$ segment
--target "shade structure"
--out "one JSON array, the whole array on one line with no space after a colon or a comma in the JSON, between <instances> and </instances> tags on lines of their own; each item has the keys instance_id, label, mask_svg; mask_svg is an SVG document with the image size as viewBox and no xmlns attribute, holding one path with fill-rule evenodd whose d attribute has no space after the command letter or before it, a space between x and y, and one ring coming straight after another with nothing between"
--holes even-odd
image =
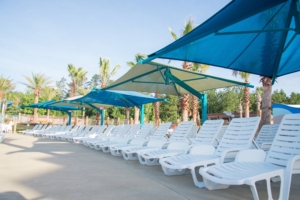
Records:
<instances>
[{"instance_id":1,"label":"shade structure","mask_svg":"<svg viewBox=\"0 0 300 200\"><path fill-rule=\"evenodd\" d=\"M51 101L41 102L36 104L32 104L25 106L21 106L21 108L29 107L30 108L40 108L44 109L57 110L62 111L67 113L69 118L68 123L70 126L71 122L72 115L71 111L74 110L81 110L78 108L73 106L57 105L53 105L53 103L57 101L53 100L49 100Z\"/></svg>"},{"instance_id":2,"label":"shade structure","mask_svg":"<svg viewBox=\"0 0 300 200\"><path fill-rule=\"evenodd\" d=\"M228 79L226 79L209 75L181 69L179 68L153 62L150 62L146 64L142 64L138 63L125 74L104 89L117 90L123 90L128 89L136 91L165 94L169 94L181 96L188 93L191 93L195 95L207 90L222 88L234 86L241 85L249 87L253 87L252 85Z\"/></svg>"},{"instance_id":3,"label":"shade structure","mask_svg":"<svg viewBox=\"0 0 300 200\"><path fill-rule=\"evenodd\" d=\"M300 70L300 63L298 60L300 53L300 13L300 5L299 0L234 0L205 22L186 35L158 51L148 56L149 58L141 62L146 63L156 58L162 58L187 61L212 65L229 69L247 72L271 78L273 78L273 84L277 77L296 72Z\"/></svg>"},{"instance_id":4,"label":"shade structure","mask_svg":"<svg viewBox=\"0 0 300 200\"><path fill-rule=\"evenodd\" d=\"M32 108L38 108L54 110L62 111L67 112L73 110L80 110L79 108L72 106L58 105L54 105L52 104L56 102L55 100L49 100L51 101L42 102L34 104L32 104L24 106L19 106L22 108L27 108L25 107Z\"/></svg>"},{"instance_id":5,"label":"shade structure","mask_svg":"<svg viewBox=\"0 0 300 200\"><path fill-rule=\"evenodd\" d=\"M64 99L60 100L53 103L50 105L61 106L72 106L80 108L85 108L100 109L100 110L107 107L111 107L113 105L102 104L89 102L81 101L77 101L75 100L79 99L83 97L82 95L80 96L71 97Z\"/></svg>"},{"instance_id":6,"label":"shade structure","mask_svg":"<svg viewBox=\"0 0 300 200\"><path fill-rule=\"evenodd\" d=\"M104 89L116 90L120 90L129 89L135 91L150 92L152 93L169 94L181 96L184 94L190 93L196 96L200 99L202 106L202 122L206 121L207 115L207 99L206 94L199 93L208 90L240 85L248 87L253 87L252 85L240 82L222 78L194 72L158 63L152 62L148 62L150 63L144 64L138 63L125 74L117 80L105 88Z\"/></svg>"},{"instance_id":7,"label":"shade structure","mask_svg":"<svg viewBox=\"0 0 300 200\"><path fill-rule=\"evenodd\" d=\"M106 90L98 89L94 88L86 95L80 98L73 100L70 101L70 103L76 102L83 103L81 102L103 105L101 104L110 105L124 107L130 107L134 106L141 107L141 105L154 102L160 101L164 101L164 99L158 98L157 98L143 94L137 92L129 91L120 91Z\"/></svg>"}]
</instances>

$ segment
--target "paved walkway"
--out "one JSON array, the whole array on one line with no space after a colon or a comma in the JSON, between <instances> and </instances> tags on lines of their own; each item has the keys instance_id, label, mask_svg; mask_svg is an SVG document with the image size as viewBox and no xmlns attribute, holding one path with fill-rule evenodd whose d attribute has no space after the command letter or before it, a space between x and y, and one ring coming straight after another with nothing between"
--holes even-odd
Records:
<instances>
[{"instance_id":1,"label":"paved walkway","mask_svg":"<svg viewBox=\"0 0 300 200\"><path fill-rule=\"evenodd\" d=\"M121 157L115 157L109 154L93 150L81 145L68 143L49 139L37 138L16 134L8 134L2 143L0 143L0 199L24 200L25 199L58 199L62 200L91 199L148 199L163 200L170 199L174 200L181 199L206 199L213 200L226 199L230 200L241 199L253 199L249 186L232 186L228 189L224 190L209 191L205 189L196 188L193 184L191 175L188 171L185 175L180 176L166 177L162 171L160 166L146 166L140 165L138 161L126 161ZM290 199L299 199L300 193L300 175L294 175L290 196ZM258 182L258 189L261 199L267 199L265 182ZM279 183L273 183L273 188L274 200L278 198Z\"/></svg>"}]
</instances>

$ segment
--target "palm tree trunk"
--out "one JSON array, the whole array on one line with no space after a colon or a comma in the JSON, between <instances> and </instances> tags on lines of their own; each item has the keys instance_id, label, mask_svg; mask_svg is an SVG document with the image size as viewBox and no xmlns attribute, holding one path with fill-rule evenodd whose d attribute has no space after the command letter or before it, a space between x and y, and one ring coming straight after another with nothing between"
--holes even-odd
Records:
<instances>
[{"instance_id":1,"label":"palm tree trunk","mask_svg":"<svg viewBox=\"0 0 300 200\"><path fill-rule=\"evenodd\" d=\"M160 117L160 103L159 102L155 102L154 104L155 110L155 124L158 125ZM157 93L155 93L155 97L158 98L161 96Z\"/></svg>"},{"instance_id":2,"label":"palm tree trunk","mask_svg":"<svg viewBox=\"0 0 300 200\"><path fill-rule=\"evenodd\" d=\"M271 124L271 114L272 106L271 108L272 100L272 86L271 79L266 77L262 77L261 81L263 85L263 90L262 105L261 109L262 111L261 126L267 124Z\"/></svg>"},{"instance_id":3,"label":"palm tree trunk","mask_svg":"<svg viewBox=\"0 0 300 200\"><path fill-rule=\"evenodd\" d=\"M182 118L182 121L188 121L188 117L189 105L189 94L186 94L182 96L181 101ZM189 62L183 62L183 66L182 64L183 69L185 69L187 70L191 67L190 66Z\"/></svg>"},{"instance_id":4,"label":"palm tree trunk","mask_svg":"<svg viewBox=\"0 0 300 200\"><path fill-rule=\"evenodd\" d=\"M98 111L96 114L96 125L100 125L100 113ZM101 117L103 117L102 115Z\"/></svg>"},{"instance_id":5,"label":"palm tree trunk","mask_svg":"<svg viewBox=\"0 0 300 200\"><path fill-rule=\"evenodd\" d=\"M196 124L197 120L197 118L199 103L199 99L195 96L193 94L192 99L193 109L192 113L194 114L192 114L193 120Z\"/></svg>"},{"instance_id":6,"label":"palm tree trunk","mask_svg":"<svg viewBox=\"0 0 300 200\"><path fill-rule=\"evenodd\" d=\"M128 108L130 107L126 108L126 116L127 124L129 124L130 116L130 108Z\"/></svg>"},{"instance_id":7,"label":"palm tree trunk","mask_svg":"<svg viewBox=\"0 0 300 200\"><path fill-rule=\"evenodd\" d=\"M244 106L245 114L245 118L248 118L249 116L249 111L250 99L250 95L249 88L248 87L244 87ZM248 83L247 80L246 83Z\"/></svg>"},{"instance_id":8,"label":"palm tree trunk","mask_svg":"<svg viewBox=\"0 0 300 200\"><path fill-rule=\"evenodd\" d=\"M139 124L139 110L140 112L139 108L135 107L134 108L135 113L134 116L134 124Z\"/></svg>"}]
</instances>

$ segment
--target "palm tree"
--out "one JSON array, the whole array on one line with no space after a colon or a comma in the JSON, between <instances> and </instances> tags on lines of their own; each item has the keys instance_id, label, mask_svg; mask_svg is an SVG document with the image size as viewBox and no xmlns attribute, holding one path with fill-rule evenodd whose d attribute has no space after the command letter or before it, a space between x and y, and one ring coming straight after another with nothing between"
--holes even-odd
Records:
<instances>
[{"instance_id":1,"label":"palm tree","mask_svg":"<svg viewBox=\"0 0 300 200\"><path fill-rule=\"evenodd\" d=\"M189 94L186 94L181 97L181 103L182 115L182 119L183 121L187 121L188 120L189 106ZM194 20L192 19L188 19L185 23L184 29L182 31L181 36L183 36L187 34L188 33L193 30L194 26L194 24L193 26ZM185 61L184 61L182 65L183 69L189 70L191 67L190 63ZM176 34L173 32L171 28L169 28L169 30L171 34L175 41L176 40L178 39Z\"/></svg>"},{"instance_id":2,"label":"palm tree","mask_svg":"<svg viewBox=\"0 0 300 200\"><path fill-rule=\"evenodd\" d=\"M52 81L48 78L50 77L46 77L45 74L41 74L37 73L37 74L32 73L32 77L24 76L28 83L24 83L20 82L25 85L30 89L33 90L34 94L34 103L38 103L39 98L40 94L42 88L47 87ZM34 108L34 111L33 122L37 122L37 108Z\"/></svg>"},{"instance_id":3,"label":"palm tree","mask_svg":"<svg viewBox=\"0 0 300 200\"><path fill-rule=\"evenodd\" d=\"M76 96L77 88L78 84L79 84L85 81L86 79L86 74L89 72L83 70L81 67L77 68L75 67L71 64L69 64L68 67L69 76L70 76L72 80L70 92L69 97L73 97Z\"/></svg>"},{"instance_id":4,"label":"palm tree","mask_svg":"<svg viewBox=\"0 0 300 200\"><path fill-rule=\"evenodd\" d=\"M244 105L245 117L248 118L249 116L250 99L250 92L248 87L244 87ZM245 83L249 83L249 81L250 73L243 72L234 70L233 73L234 77L235 76L239 75L245 82Z\"/></svg>"},{"instance_id":5,"label":"palm tree","mask_svg":"<svg viewBox=\"0 0 300 200\"><path fill-rule=\"evenodd\" d=\"M194 122L197 122L198 111L199 105L199 100L194 94L192 97L192 117ZM205 73L209 68L209 65L196 63L192 63L192 65L191 70L197 72L201 73Z\"/></svg>"},{"instance_id":6,"label":"palm tree","mask_svg":"<svg viewBox=\"0 0 300 200\"><path fill-rule=\"evenodd\" d=\"M2 77L1 75L0 78L0 104L1 106L2 99L5 94L10 91L14 89L15 88L15 84L13 83L11 79Z\"/></svg>"},{"instance_id":7,"label":"palm tree","mask_svg":"<svg viewBox=\"0 0 300 200\"><path fill-rule=\"evenodd\" d=\"M138 52L135 56L135 61L133 62L131 61L127 62L127 65L131 68L133 68L138 62L140 60L147 58L147 56L143 54L139 53ZM135 105L134 109L135 113L134 114L134 123L137 124L139 120L139 107L138 109ZM155 116L156 122L159 118L159 104L157 101L155 104ZM126 117L128 117L127 121L128 119L129 121L129 116L130 108L126 108ZM155 94L155 96L158 96L158 94Z\"/></svg>"},{"instance_id":8,"label":"palm tree","mask_svg":"<svg viewBox=\"0 0 300 200\"><path fill-rule=\"evenodd\" d=\"M41 93L47 100L48 101L52 99L57 96L60 92L57 90L53 88L49 87L46 87L42 89L41 92ZM50 110L48 108L47 111L47 120L49 121Z\"/></svg>"},{"instance_id":9,"label":"palm tree","mask_svg":"<svg viewBox=\"0 0 300 200\"><path fill-rule=\"evenodd\" d=\"M100 74L101 84L101 88L103 88L111 81L111 77L112 77L116 74L117 70L121 67L120 65L116 65L112 70L111 72L110 69L110 60L108 59L103 58L103 60L100 56ZM100 114L98 111L96 121L97 119L97 123L99 126L100 118ZM102 117L104 117L103 115Z\"/></svg>"}]
</instances>

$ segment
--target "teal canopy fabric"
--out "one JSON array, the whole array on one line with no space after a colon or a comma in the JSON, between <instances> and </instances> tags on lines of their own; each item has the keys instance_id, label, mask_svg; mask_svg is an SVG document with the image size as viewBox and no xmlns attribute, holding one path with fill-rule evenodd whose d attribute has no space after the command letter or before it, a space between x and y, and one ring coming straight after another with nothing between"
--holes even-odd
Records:
<instances>
[{"instance_id":1,"label":"teal canopy fabric","mask_svg":"<svg viewBox=\"0 0 300 200\"><path fill-rule=\"evenodd\" d=\"M224 68L252 73L272 78L274 83L275 78L281 76L295 72L300 71L300 64L299 60L300 52L300 17L299 13L300 9L299 0L234 0L205 22L186 35L160 50L148 56L149 58L141 62L146 63L156 58L162 58L176 60L181 60L212 65Z\"/></svg>"},{"instance_id":2,"label":"teal canopy fabric","mask_svg":"<svg viewBox=\"0 0 300 200\"><path fill-rule=\"evenodd\" d=\"M52 104L57 101L53 100L49 100L51 101L41 102L36 104L32 104L25 106L21 106L21 108L27 108L25 107L32 108L40 108L44 109L57 110L67 112L71 110L80 110L79 108L72 106L60 106L52 105Z\"/></svg>"},{"instance_id":3,"label":"teal canopy fabric","mask_svg":"<svg viewBox=\"0 0 300 200\"><path fill-rule=\"evenodd\" d=\"M143 104L145 104L160 101L164 101L164 99L152 97L141 93L130 91L123 91L103 90L94 88L93 90L92 90L86 95L82 97L75 100L71 100L70 102L85 102L101 104L111 105L123 107L130 107L135 106L139 107Z\"/></svg>"}]
</instances>

